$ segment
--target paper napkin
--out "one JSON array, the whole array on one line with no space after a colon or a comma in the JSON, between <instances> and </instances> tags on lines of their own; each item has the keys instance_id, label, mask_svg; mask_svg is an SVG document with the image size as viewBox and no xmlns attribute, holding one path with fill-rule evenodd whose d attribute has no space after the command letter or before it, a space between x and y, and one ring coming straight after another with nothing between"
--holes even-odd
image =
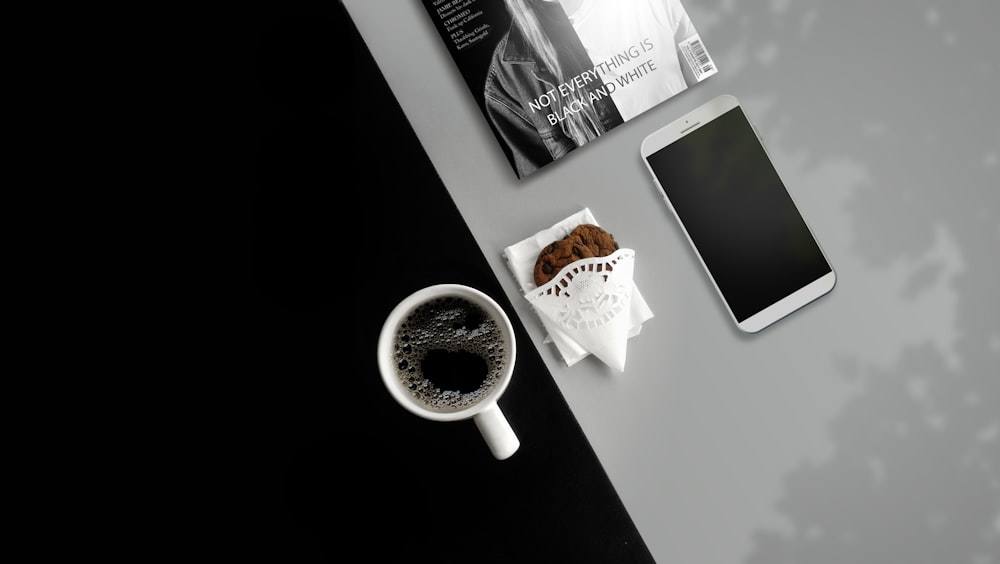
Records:
<instances>
[{"instance_id":1,"label":"paper napkin","mask_svg":"<svg viewBox=\"0 0 1000 564\"><path fill-rule=\"evenodd\" d=\"M618 371L624 371L627 340L639 334L643 323L654 316L632 279L635 257L634 249L622 248L608 256L582 259L564 267L555 279L540 287L534 284L533 270L538 254L545 246L568 235L579 224L599 225L589 208L585 208L550 227L506 248L504 252L508 264L524 295L540 318L547 332L546 343L551 342L556 346L566 364L571 366L591 354Z\"/></svg>"}]
</instances>

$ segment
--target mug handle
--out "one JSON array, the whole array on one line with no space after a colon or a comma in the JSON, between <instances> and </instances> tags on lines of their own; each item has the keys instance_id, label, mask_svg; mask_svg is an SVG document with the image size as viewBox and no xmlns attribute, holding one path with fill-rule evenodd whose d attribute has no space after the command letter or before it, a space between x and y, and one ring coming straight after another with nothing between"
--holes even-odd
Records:
<instances>
[{"instance_id":1,"label":"mug handle","mask_svg":"<svg viewBox=\"0 0 1000 564\"><path fill-rule=\"evenodd\" d=\"M519 440L495 401L473 416L474 421L492 453L496 459L501 460L509 458L519 447Z\"/></svg>"}]
</instances>

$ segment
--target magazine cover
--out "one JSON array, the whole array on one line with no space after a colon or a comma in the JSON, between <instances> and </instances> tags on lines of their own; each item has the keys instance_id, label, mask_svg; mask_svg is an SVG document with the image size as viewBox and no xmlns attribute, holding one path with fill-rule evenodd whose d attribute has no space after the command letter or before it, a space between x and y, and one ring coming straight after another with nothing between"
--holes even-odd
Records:
<instances>
[{"instance_id":1,"label":"magazine cover","mask_svg":"<svg viewBox=\"0 0 1000 564\"><path fill-rule=\"evenodd\" d=\"M522 178L553 162L717 72L717 68L681 0L422 0L427 10L518 178Z\"/></svg>"}]
</instances>

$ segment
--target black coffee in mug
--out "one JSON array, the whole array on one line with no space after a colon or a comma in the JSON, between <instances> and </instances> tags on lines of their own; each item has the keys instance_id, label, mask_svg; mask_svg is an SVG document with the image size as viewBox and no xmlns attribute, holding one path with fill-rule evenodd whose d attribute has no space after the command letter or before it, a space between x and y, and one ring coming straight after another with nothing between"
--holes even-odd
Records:
<instances>
[{"instance_id":1,"label":"black coffee in mug","mask_svg":"<svg viewBox=\"0 0 1000 564\"><path fill-rule=\"evenodd\" d=\"M506 460L518 450L520 441L498 404L513 376L516 353L516 336L507 314L497 302L481 291L465 285L448 283L427 286L412 293L397 304L388 315L379 334L377 352L379 375L389 393L403 408L420 417L434 421L473 420L494 458Z\"/></svg>"},{"instance_id":2,"label":"black coffee in mug","mask_svg":"<svg viewBox=\"0 0 1000 564\"><path fill-rule=\"evenodd\" d=\"M415 307L397 329L394 341L396 373L410 393L429 408L444 411L460 410L476 404L489 394L490 389L497 383L510 359L510 348L506 341L505 334L496 320L479 305L458 296L446 296L432 299Z\"/></svg>"}]
</instances>

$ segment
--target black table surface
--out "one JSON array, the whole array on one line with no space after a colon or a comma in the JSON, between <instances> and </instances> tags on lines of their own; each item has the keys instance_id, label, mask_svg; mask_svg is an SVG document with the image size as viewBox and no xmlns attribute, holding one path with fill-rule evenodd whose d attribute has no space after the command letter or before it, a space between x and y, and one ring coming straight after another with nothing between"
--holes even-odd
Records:
<instances>
[{"instance_id":1,"label":"black table surface","mask_svg":"<svg viewBox=\"0 0 1000 564\"><path fill-rule=\"evenodd\" d=\"M245 117L247 237L238 365L241 369L228 400L238 409L211 446L216 455L232 458L232 482L240 484L232 509L248 524L232 539L250 556L274 562L366 562L653 562L650 553L469 230L344 8L337 2L308 11L273 9L247 13L241 63L247 72L248 108ZM494 460L472 420L445 423L422 420L396 404L382 385L376 363L376 341L384 319L399 300L424 286L445 282L471 285L494 297L511 315L519 344L515 373L500 405L522 443L508 460Z\"/></svg>"}]
</instances>

